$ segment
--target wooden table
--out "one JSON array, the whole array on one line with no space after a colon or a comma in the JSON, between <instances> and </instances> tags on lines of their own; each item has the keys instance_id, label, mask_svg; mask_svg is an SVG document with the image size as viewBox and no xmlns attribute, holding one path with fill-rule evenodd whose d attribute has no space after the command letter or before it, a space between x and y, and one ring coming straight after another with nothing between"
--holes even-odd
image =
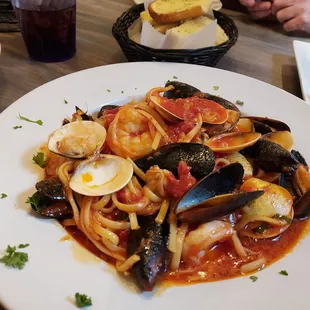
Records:
<instances>
[{"instance_id":1,"label":"wooden table","mask_svg":"<svg viewBox=\"0 0 310 310\"><path fill-rule=\"evenodd\" d=\"M34 62L29 60L22 38L20 33L0 33L0 41L2 45L2 54L0 58L0 112L26 93L43 84L64 75L84 69L101 65L125 62L126 60L117 43L112 36L111 29L116 18L132 4L132 0L103 0L99 2L94 0L78 1L77 22L77 55L72 59L63 63L46 64ZM281 26L277 24L254 23L244 14L230 11L226 11L235 21L240 33L238 42L219 63L217 67L250 76L284 89L297 96L301 96L300 88L295 59L293 53L292 42L294 38L283 33Z\"/></svg>"}]
</instances>

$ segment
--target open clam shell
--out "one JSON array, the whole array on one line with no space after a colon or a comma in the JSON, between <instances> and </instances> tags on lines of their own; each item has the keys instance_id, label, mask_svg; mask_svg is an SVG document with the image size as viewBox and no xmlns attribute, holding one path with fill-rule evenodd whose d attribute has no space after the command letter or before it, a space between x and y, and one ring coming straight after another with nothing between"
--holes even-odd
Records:
<instances>
[{"instance_id":1,"label":"open clam shell","mask_svg":"<svg viewBox=\"0 0 310 310\"><path fill-rule=\"evenodd\" d=\"M74 171L70 179L69 185L72 190L80 194L90 196L101 196L113 193L121 189L128 184L133 174L133 167L126 159L113 155L98 155L100 156L83 161Z\"/></svg>"},{"instance_id":2,"label":"open clam shell","mask_svg":"<svg viewBox=\"0 0 310 310\"><path fill-rule=\"evenodd\" d=\"M48 147L50 151L55 153L66 157L79 159L80 158L85 158L92 155L95 151L100 149L104 143L106 138L106 131L104 127L97 122L89 121L77 121L69 123L63 126L59 129L55 130L51 135L48 142Z\"/></svg>"},{"instance_id":3,"label":"open clam shell","mask_svg":"<svg viewBox=\"0 0 310 310\"><path fill-rule=\"evenodd\" d=\"M209 139L205 144L209 147L215 152L222 153L230 153L239 151L253 145L260 139L261 135L260 133L250 132L236 132L230 133L222 134L215 136Z\"/></svg>"}]
</instances>

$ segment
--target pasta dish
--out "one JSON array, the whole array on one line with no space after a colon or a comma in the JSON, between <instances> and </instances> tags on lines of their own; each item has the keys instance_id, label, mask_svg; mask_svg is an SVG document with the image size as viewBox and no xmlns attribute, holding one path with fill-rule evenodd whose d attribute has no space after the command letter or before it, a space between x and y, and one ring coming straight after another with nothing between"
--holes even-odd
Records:
<instances>
[{"instance_id":1,"label":"pasta dish","mask_svg":"<svg viewBox=\"0 0 310 310\"><path fill-rule=\"evenodd\" d=\"M97 256L114 265L118 272L134 277L140 290L151 291L159 281L186 283L204 282L225 279L258 271L285 255L300 239L306 227L309 210L310 176L307 163L301 154L293 148L293 138L288 125L281 121L257 116L243 116L236 105L222 98L203 92L188 84L168 81L165 86L151 89L142 100L129 102L123 106L104 105L97 114L92 116L77 108L71 119L65 119L62 126L49 135L45 178L36 184L36 192L30 199L32 209L43 217L57 219L72 236Z\"/></svg>"}]
</instances>

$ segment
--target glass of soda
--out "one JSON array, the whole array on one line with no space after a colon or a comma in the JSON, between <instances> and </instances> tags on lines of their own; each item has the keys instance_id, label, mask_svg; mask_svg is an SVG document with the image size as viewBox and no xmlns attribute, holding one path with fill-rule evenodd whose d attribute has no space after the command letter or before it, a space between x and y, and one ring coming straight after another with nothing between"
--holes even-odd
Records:
<instances>
[{"instance_id":1,"label":"glass of soda","mask_svg":"<svg viewBox=\"0 0 310 310\"><path fill-rule=\"evenodd\" d=\"M12 0L15 12L28 53L31 59L42 62L55 62L68 60L74 56L76 52L76 0Z\"/></svg>"}]
</instances>

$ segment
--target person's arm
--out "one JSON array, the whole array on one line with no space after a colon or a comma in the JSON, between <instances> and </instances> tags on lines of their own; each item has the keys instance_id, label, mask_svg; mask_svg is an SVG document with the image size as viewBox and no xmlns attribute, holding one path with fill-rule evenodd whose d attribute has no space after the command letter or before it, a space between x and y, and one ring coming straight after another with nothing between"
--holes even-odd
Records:
<instances>
[{"instance_id":1,"label":"person's arm","mask_svg":"<svg viewBox=\"0 0 310 310\"><path fill-rule=\"evenodd\" d=\"M272 6L272 14L276 16L279 21L283 24L284 30L289 31L296 31L300 30L310 33L310 0L300 0L296 1L292 0L274 0Z\"/></svg>"}]
</instances>

